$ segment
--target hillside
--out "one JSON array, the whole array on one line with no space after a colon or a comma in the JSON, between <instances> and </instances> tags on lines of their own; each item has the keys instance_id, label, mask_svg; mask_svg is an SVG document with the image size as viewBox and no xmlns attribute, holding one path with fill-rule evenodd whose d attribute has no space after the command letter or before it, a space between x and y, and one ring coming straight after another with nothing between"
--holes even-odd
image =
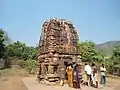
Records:
<instances>
[{"instance_id":1,"label":"hillside","mask_svg":"<svg viewBox=\"0 0 120 90\"><path fill-rule=\"evenodd\" d=\"M96 45L97 49L103 52L109 54L107 55L112 55L112 52L115 46L120 45L120 41L110 41L100 44L98 44Z\"/></svg>"}]
</instances>

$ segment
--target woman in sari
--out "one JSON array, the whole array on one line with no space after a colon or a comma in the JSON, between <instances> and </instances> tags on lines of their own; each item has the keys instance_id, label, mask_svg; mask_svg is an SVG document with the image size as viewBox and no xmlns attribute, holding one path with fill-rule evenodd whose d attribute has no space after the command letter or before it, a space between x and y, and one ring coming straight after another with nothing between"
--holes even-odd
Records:
<instances>
[{"instance_id":1,"label":"woman in sari","mask_svg":"<svg viewBox=\"0 0 120 90\"><path fill-rule=\"evenodd\" d=\"M73 86L73 77L72 72L73 70L71 66L68 66L66 70L68 77L68 86L71 87Z\"/></svg>"},{"instance_id":2,"label":"woman in sari","mask_svg":"<svg viewBox=\"0 0 120 90\"><path fill-rule=\"evenodd\" d=\"M73 70L73 87L76 89L80 89L80 85L79 74L79 69L77 64L76 64Z\"/></svg>"}]
</instances>

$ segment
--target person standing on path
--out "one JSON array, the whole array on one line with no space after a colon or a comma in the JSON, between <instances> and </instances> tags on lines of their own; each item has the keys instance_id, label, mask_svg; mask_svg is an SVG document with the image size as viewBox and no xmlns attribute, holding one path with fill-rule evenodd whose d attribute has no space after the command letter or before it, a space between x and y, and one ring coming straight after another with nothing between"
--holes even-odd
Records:
<instances>
[{"instance_id":1,"label":"person standing on path","mask_svg":"<svg viewBox=\"0 0 120 90\"><path fill-rule=\"evenodd\" d=\"M86 63L85 62L85 66L84 69L86 74L87 80L87 85L90 86L91 86L92 80L91 76L92 72L91 66Z\"/></svg>"},{"instance_id":2,"label":"person standing on path","mask_svg":"<svg viewBox=\"0 0 120 90\"><path fill-rule=\"evenodd\" d=\"M98 88L98 81L97 76L98 78L97 73L97 68L95 64L93 62L92 65L92 75L93 87Z\"/></svg>"},{"instance_id":3,"label":"person standing on path","mask_svg":"<svg viewBox=\"0 0 120 90\"><path fill-rule=\"evenodd\" d=\"M73 87L73 73L72 75L73 70L71 66L72 65L69 65L66 70L68 77L68 85L69 87Z\"/></svg>"},{"instance_id":4,"label":"person standing on path","mask_svg":"<svg viewBox=\"0 0 120 90\"><path fill-rule=\"evenodd\" d=\"M76 64L73 70L73 87L76 89L80 89L81 87L80 86L79 73L79 69L77 64Z\"/></svg>"},{"instance_id":5,"label":"person standing on path","mask_svg":"<svg viewBox=\"0 0 120 90\"><path fill-rule=\"evenodd\" d=\"M100 68L100 81L101 79L100 83L105 85L106 83L106 69L103 63L102 66Z\"/></svg>"}]
</instances>

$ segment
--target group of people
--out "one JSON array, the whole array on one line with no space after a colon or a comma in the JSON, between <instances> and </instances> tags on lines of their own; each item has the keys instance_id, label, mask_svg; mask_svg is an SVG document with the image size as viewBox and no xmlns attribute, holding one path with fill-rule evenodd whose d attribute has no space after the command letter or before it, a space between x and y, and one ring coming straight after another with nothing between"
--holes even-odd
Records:
<instances>
[{"instance_id":1,"label":"group of people","mask_svg":"<svg viewBox=\"0 0 120 90\"><path fill-rule=\"evenodd\" d=\"M75 88L76 89L80 89L81 88L81 84L83 83L85 85L92 86L97 88L98 86L98 70L95 64L93 62L92 65L90 65L86 63L85 64L84 68L86 80L84 80L84 82L81 82L80 77L80 72L83 72L81 71L80 70L79 65L77 64L69 65L66 70L67 74L68 82L68 86L71 87ZM102 66L100 68L100 81L101 79L100 83L102 84L106 84L106 67L105 69L104 64L102 64Z\"/></svg>"},{"instance_id":2,"label":"group of people","mask_svg":"<svg viewBox=\"0 0 120 90\"><path fill-rule=\"evenodd\" d=\"M87 80L86 83L88 86L92 86L97 88L98 86L98 70L95 64L93 62L91 66L89 64L85 63L85 67L84 68ZM101 85L106 84L106 69L103 63L102 66L100 68L100 84L103 84Z\"/></svg>"},{"instance_id":3,"label":"group of people","mask_svg":"<svg viewBox=\"0 0 120 90\"><path fill-rule=\"evenodd\" d=\"M76 89L82 88L80 86L79 70L80 70L78 66L78 64L73 64L73 66L69 65L66 70L68 78L68 86L70 87L72 87Z\"/></svg>"}]
</instances>

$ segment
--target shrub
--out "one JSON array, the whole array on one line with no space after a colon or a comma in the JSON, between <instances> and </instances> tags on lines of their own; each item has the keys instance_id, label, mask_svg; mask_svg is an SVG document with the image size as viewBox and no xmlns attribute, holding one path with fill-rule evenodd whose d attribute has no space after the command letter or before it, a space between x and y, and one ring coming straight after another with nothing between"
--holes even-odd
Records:
<instances>
[{"instance_id":1,"label":"shrub","mask_svg":"<svg viewBox=\"0 0 120 90\"><path fill-rule=\"evenodd\" d=\"M21 68L25 68L25 61L23 60L18 60L18 64Z\"/></svg>"},{"instance_id":2,"label":"shrub","mask_svg":"<svg viewBox=\"0 0 120 90\"><path fill-rule=\"evenodd\" d=\"M34 73L37 66L37 61L35 60L26 60L25 63L25 67L31 75L32 71L34 71Z\"/></svg>"}]
</instances>

